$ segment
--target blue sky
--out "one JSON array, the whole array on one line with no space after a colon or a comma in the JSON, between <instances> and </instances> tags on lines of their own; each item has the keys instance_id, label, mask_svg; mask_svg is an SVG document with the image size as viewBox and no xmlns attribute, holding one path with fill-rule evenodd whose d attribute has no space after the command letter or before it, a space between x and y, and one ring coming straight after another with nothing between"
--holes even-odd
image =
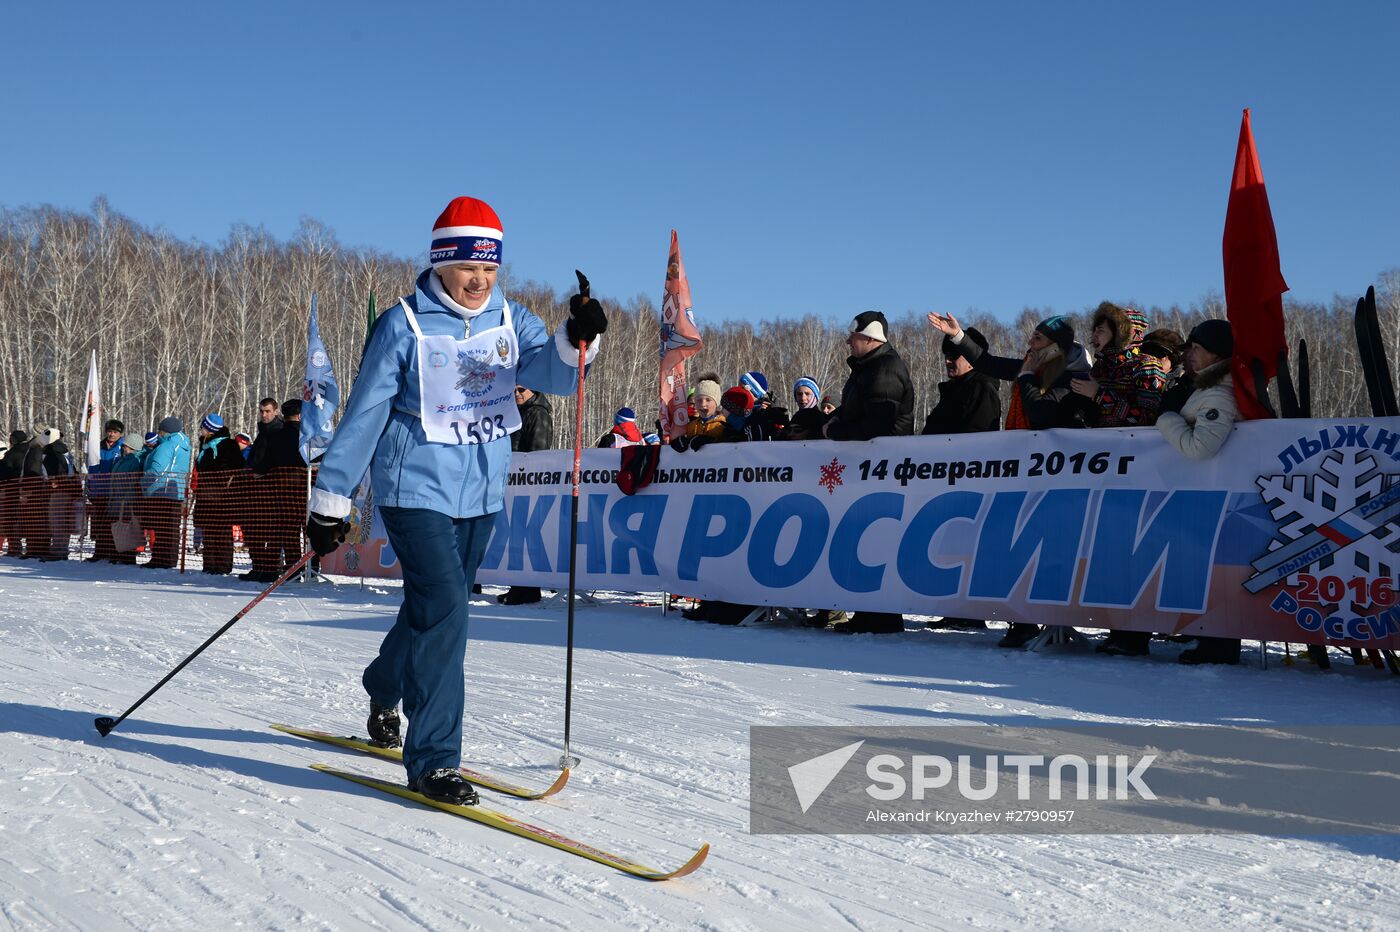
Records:
<instances>
[{"instance_id":1,"label":"blue sky","mask_svg":"<svg viewBox=\"0 0 1400 932\"><path fill-rule=\"evenodd\" d=\"M1016 314L1024 305L1072 311L1106 298L1183 305L1221 287L1220 238L1242 107L1249 106L1278 230L1284 273L1298 298L1360 292L1382 268L1400 265L1399 3L761 3L250 3L7 4L0 14L6 143L0 150L0 206L48 203L83 210L100 194L137 222L217 243L236 221L262 226L285 239L306 215L333 227L343 243L420 257L437 213L457 193L486 198L501 214L513 273L568 288L576 266L607 296L660 295L670 228L678 228L699 318L757 320L814 313L842 320L866 308Z\"/></svg>"}]
</instances>

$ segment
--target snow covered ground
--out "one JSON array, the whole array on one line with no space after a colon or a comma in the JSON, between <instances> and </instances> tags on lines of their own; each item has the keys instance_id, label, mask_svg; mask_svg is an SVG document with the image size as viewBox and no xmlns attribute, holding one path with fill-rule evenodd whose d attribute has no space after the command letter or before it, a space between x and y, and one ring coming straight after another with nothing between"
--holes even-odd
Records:
<instances>
[{"instance_id":1,"label":"snow covered ground","mask_svg":"<svg viewBox=\"0 0 1400 932\"><path fill-rule=\"evenodd\" d=\"M1308 666L1203 670L1175 665L1176 645L1157 646L1148 662L1084 654L1031 655L995 650L996 632L842 636L788 628L727 628L686 621L620 600L578 609L574 746L586 760L562 795L537 803L483 795L485 803L661 868L677 867L704 840L714 845L709 861L690 878L656 884L316 773L306 766L319 760L397 778L397 766L271 732L266 724L280 721L346 733L361 732L366 703L357 677L395 613L397 593L390 585L288 586L268 599L105 740L93 730L94 715L119 713L253 596L253 586L195 574L0 560L0 914L13 928L663 928L778 929L1044 928L1400 927L1400 839L1370 837L1321 842L1238 836L750 836L747 831L747 728L753 724L970 724L1081 721L1205 723L1400 723L1400 692L1390 675L1340 664L1330 676ZM500 607L482 600L474 608L467 665L466 762L533 784L550 780L562 729L563 606Z\"/></svg>"}]
</instances>

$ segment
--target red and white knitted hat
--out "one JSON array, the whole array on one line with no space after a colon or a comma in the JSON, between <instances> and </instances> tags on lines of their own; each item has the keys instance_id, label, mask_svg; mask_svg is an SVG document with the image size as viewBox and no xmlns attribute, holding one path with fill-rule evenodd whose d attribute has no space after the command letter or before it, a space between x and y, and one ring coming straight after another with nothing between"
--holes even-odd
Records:
<instances>
[{"instance_id":1,"label":"red and white knitted hat","mask_svg":"<svg viewBox=\"0 0 1400 932\"><path fill-rule=\"evenodd\" d=\"M433 268L459 263L476 262L500 264L503 235L502 224L493 209L483 201L463 195L452 200L434 224L429 257Z\"/></svg>"}]
</instances>

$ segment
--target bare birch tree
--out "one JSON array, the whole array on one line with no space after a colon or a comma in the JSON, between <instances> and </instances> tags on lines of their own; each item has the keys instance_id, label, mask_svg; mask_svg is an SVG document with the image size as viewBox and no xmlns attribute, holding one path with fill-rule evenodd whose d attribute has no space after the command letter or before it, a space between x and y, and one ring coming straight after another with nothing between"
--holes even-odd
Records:
<instances>
[{"instance_id":1,"label":"bare birch tree","mask_svg":"<svg viewBox=\"0 0 1400 932\"><path fill-rule=\"evenodd\" d=\"M320 327L346 396L358 366L371 290L381 311L412 290L422 257L397 257L341 245L328 227L306 219L289 242L280 242L262 229L236 225L218 246L177 240L168 233L143 228L98 199L87 213L47 206L0 211L0 414L12 429L57 426L72 437L80 411L89 351L98 351L106 417L121 417L132 431L145 431L164 415L175 414L192 425L209 410L219 410L235 430L253 428L258 398L299 395L311 293L317 294ZM849 372L844 341L855 308L792 319L714 322L696 310L706 346L690 363L692 373L713 368L730 386L748 369L764 372L776 403L791 407L792 384L801 376L814 376L826 394L838 400ZM654 296L648 292L625 301L603 300L610 321L603 352L589 374L583 438L589 445L611 427L615 410L631 406L645 431L656 419L659 332ZM1352 313L1366 283L1325 303L1284 300L1290 346L1308 340L1316 416L1369 416L1355 345ZM916 385L916 425L937 400L937 384L944 379L940 340L923 319L926 309L887 310L893 343L908 363ZM1035 323L1054 312L1047 308L1025 308L1014 314L961 313L960 319L981 329L997 354L1019 356ZM510 300L535 312L551 331L566 320L569 296L505 270L501 280ZM1380 271L1375 282L1382 330L1391 360L1400 364L1400 271L1400 267ZM1144 306L1152 324L1186 332L1201 318L1224 316L1223 297L1216 291L1185 308ZM573 399L553 399L556 447L573 446ZM1081 338L1088 332L1092 306L1068 311Z\"/></svg>"}]
</instances>

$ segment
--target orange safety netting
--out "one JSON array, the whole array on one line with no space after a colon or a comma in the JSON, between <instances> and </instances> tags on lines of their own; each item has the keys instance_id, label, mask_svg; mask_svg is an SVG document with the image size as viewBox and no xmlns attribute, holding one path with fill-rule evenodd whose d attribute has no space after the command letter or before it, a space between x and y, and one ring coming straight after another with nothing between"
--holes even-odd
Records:
<instances>
[{"instance_id":1,"label":"orange safety netting","mask_svg":"<svg viewBox=\"0 0 1400 932\"><path fill-rule=\"evenodd\" d=\"M46 478L39 476L0 480L0 553L7 557L47 560L83 559L228 574L241 569L277 576L301 556L308 489L308 469L288 466L259 475L248 469L188 474L153 474L136 470Z\"/></svg>"}]
</instances>

